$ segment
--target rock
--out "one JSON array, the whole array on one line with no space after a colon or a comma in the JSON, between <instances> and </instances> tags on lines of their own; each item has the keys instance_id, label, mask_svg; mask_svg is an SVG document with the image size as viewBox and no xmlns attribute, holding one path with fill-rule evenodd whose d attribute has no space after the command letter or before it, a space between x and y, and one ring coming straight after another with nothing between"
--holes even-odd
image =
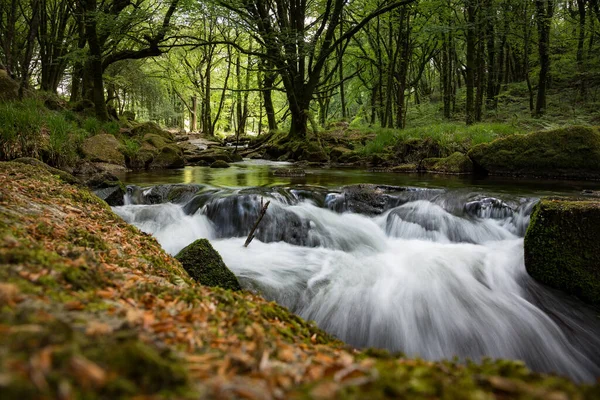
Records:
<instances>
[{"instance_id":1,"label":"rock","mask_svg":"<svg viewBox=\"0 0 600 400\"><path fill-rule=\"evenodd\" d=\"M84 112L84 111L92 109L93 110L95 106L93 102L87 99L83 99L83 100L77 102L73 104L72 103L71 109L76 112Z\"/></svg>"},{"instance_id":2,"label":"rock","mask_svg":"<svg viewBox=\"0 0 600 400\"><path fill-rule=\"evenodd\" d=\"M526 233L524 244L525 264L528 273L535 279L547 285L574 295L591 304L600 305L600 242L598 238L600 234L600 202L596 199L554 199L550 198L541 200L534 208L529 227Z\"/></svg>"},{"instance_id":3,"label":"rock","mask_svg":"<svg viewBox=\"0 0 600 400\"><path fill-rule=\"evenodd\" d=\"M152 133L148 133L143 136L142 143L147 143L153 147L158 150L162 149L165 146L170 143L170 141L159 135Z\"/></svg>"},{"instance_id":4,"label":"rock","mask_svg":"<svg viewBox=\"0 0 600 400\"><path fill-rule=\"evenodd\" d=\"M85 158L93 162L98 162L118 165L125 167L125 156L119 151L120 145L119 141L111 134L99 134L86 139L83 143L82 148Z\"/></svg>"},{"instance_id":5,"label":"rock","mask_svg":"<svg viewBox=\"0 0 600 400\"><path fill-rule=\"evenodd\" d=\"M323 148L318 144L314 142L310 142L306 144L301 155L299 159L304 160L311 162L318 162L320 163L329 161L329 159Z\"/></svg>"},{"instance_id":6,"label":"rock","mask_svg":"<svg viewBox=\"0 0 600 400\"><path fill-rule=\"evenodd\" d=\"M11 78L8 74L6 70L0 68L0 101L13 100L18 99L19 84Z\"/></svg>"},{"instance_id":7,"label":"rock","mask_svg":"<svg viewBox=\"0 0 600 400\"><path fill-rule=\"evenodd\" d=\"M74 176L69 173L59 169L52 167L37 159L28 157L25 157L12 160L14 162L41 167L45 169L53 175L57 176L64 182L71 184L77 184L81 183L79 179L75 178Z\"/></svg>"},{"instance_id":8,"label":"rock","mask_svg":"<svg viewBox=\"0 0 600 400\"><path fill-rule=\"evenodd\" d=\"M149 165L150 170L151 169L181 168L185 166L185 162L182 156L180 149L175 145L165 145L160 151L153 159Z\"/></svg>"},{"instance_id":9,"label":"rock","mask_svg":"<svg viewBox=\"0 0 600 400\"><path fill-rule=\"evenodd\" d=\"M225 161L221 160L217 160L210 165L210 168L228 168L231 166Z\"/></svg>"},{"instance_id":10,"label":"rock","mask_svg":"<svg viewBox=\"0 0 600 400\"><path fill-rule=\"evenodd\" d=\"M390 169L390 171L395 172L401 173L405 173L418 172L418 166L415 164L400 164L402 165L395 166Z\"/></svg>"},{"instance_id":11,"label":"rock","mask_svg":"<svg viewBox=\"0 0 600 400\"><path fill-rule=\"evenodd\" d=\"M201 284L207 286L235 290L242 290L236 277L227 267L224 263L219 253L215 250L207 239L199 239L194 242L183 249L174 257L179 260L192 279Z\"/></svg>"},{"instance_id":12,"label":"rock","mask_svg":"<svg viewBox=\"0 0 600 400\"><path fill-rule=\"evenodd\" d=\"M293 168L285 169L281 168L283 169L276 169L273 173L274 176L283 177L303 177L306 175L306 171L300 168Z\"/></svg>"},{"instance_id":13,"label":"rock","mask_svg":"<svg viewBox=\"0 0 600 400\"><path fill-rule=\"evenodd\" d=\"M378 215L390 208L398 205L396 199L389 195L390 192L406 190L402 188L368 184L359 184L344 187L341 194L336 197L333 201L329 202L328 207L337 212L346 212L346 211L368 215Z\"/></svg>"},{"instance_id":14,"label":"rock","mask_svg":"<svg viewBox=\"0 0 600 400\"><path fill-rule=\"evenodd\" d=\"M106 202L109 206L120 206L124 205L125 188L120 181L109 183L107 182L102 185L104 187L93 190L94 194Z\"/></svg>"},{"instance_id":15,"label":"rock","mask_svg":"<svg viewBox=\"0 0 600 400\"><path fill-rule=\"evenodd\" d=\"M193 156L194 162L198 162L203 161L207 163L211 164L218 160L224 161L228 163L239 161L241 157L234 157L232 153L226 150L216 148L212 148L207 150L200 152Z\"/></svg>"},{"instance_id":16,"label":"rock","mask_svg":"<svg viewBox=\"0 0 600 400\"><path fill-rule=\"evenodd\" d=\"M174 136L169 132L161 128L157 123L151 122L144 122L146 123L141 123L137 125L132 128L132 134L136 136L144 137L149 134L157 135L165 139L170 142L174 141Z\"/></svg>"},{"instance_id":17,"label":"rock","mask_svg":"<svg viewBox=\"0 0 600 400\"><path fill-rule=\"evenodd\" d=\"M420 169L429 172L433 172L453 174L469 174L473 172L473 163L469 157L459 152L456 152L445 158L428 158L423 160L420 165Z\"/></svg>"},{"instance_id":18,"label":"rock","mask_svg":"<svg viewBox=\"0 0 600 400\"><path fill-rule=\"evenodd\" d=\"M115 183L119 183L119 179L115 175L110 172L106 171L101 171L87 178L84 183L88 188L93 189L99 189L114 186Z\"/></svg>"},{"instance_id":19,"label":"rock","mask_svg":"<svg viewBox=\"0 0 600 400\"><path fill-rule=\"evenodd\" d=\"M345 158L343 157L349 154L353 151L349 149L344 147L338 146L332 148L329 154L331 160L335 162L339 161L340 158Z\"/></svg>"},{"instance_id":20,"label":"rock","mask_svg":"<svg viewBox=\"0 0 600 400\"><path fill-rule=\"evenodd\" d=\"M473 161L476 170L495 175L513 175L536 176L555 178L588 179L600 179L600 128L577 126L549 131L542 131L524 135L515 135L500 139L488 144L481 144L474 147L469 151L468 155Z\"/></svg>"},{"instance_id":21,"label":"rock","mask_svg":"<svg viewBox=\"0 0 600 400\"><path fill-rule=\"evenodd\" d=\"M424 159L429 158L438 158L444 156L440 144L430 138L420 139L416 138L414 139L410 139L400 142L394 146L394 155L396 162L403 163L413 163L417 164Z\"/></svg>"}]
</instances>

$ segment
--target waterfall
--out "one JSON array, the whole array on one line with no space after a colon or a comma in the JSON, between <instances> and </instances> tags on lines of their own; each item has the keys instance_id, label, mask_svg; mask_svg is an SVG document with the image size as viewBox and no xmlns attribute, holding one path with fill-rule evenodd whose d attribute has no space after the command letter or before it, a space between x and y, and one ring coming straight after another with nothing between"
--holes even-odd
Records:
<instances>
[{"instance_id":1,"label":"waterfall","mask_svg":"<svg viewBox=\"0 0 600 400\"><path fill-rule=\"evenodd\" d=\"M369 187L360 192L349 190L332 191L322 188L261 188L233 191L195 188L195 195L182 196L178 203L148 204L147 196L167 190L133 188L128 190L129 204L113 209L127 221L155 236L168 253L174 254L197 238L208 237L245 288L259 292L268 299L274 300L306 319L315 321L320 327L355 347L375 347L404 352L408 356L436 360L457 357L479 360L483 357L521 359L535 371L561 373L579 381L593 381L600 373L600 324L595 312L579 302L536 283L526 273L523 258L523 238L535 199L498 199L460 191L421 190L386 187ZM242 245L259 212L261 196L271 200L271 205L251 245L245 249Z\"/></svg>"}]
</instances>

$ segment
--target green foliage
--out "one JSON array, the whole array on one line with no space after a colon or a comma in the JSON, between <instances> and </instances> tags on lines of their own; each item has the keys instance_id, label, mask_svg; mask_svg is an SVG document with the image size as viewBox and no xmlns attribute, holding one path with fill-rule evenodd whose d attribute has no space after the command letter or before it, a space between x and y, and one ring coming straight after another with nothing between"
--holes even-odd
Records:
<instances>
[{"instance_id":1,"label":"green foliage","mask_svg":"<svg viewBox=\"0 0 600 400\"><path fill-rule=\"evenodd\" d=\"M92 136L97 134L100 133L100 132L102 128L102 124L98 119L94 117L90 117L85 119L82 124L82 128Z\"/></svg>"},{"instance_id":2,"label":"green foliage","mask_svg":"<svg viewBox=\"0 0 600 400\"><path fill-rule=\"evenodd\" d=\"M102 125L101 130L105 133L115 135L119 134L120 130L120 126L119 122L115 121L110 121L103 124Z\"/></svg>"},{"instance_id":3,"label":"green foliage","mask_svg":"<svg viewBox=\"0 0 600 400\"><path fill-rule=\"evenodd\" d=\"M48 163L55 166L61 167L73 165L78 158L78 151L83 139L83 135L74 123L67 120L64 114L58 113L51 113L45 120L45 127L49 134L48 153Z\"/></svg>"},{"instance_id":4,"label":"green foliage","mask_svg":"<svg viewBox=\"0 0 600 400\"><path fill-rule=\"evenodd\" d=\"M0 103L0 160L8 160L24 156L38 156L41 139L41 130L43 123L43 105L36 100L30 99L21 102L8 102Z\"/></svg>"},{"instance_id":5,"label":"green foliage","mask_svg":"<svg viewBox=\"0 0 600 400\"><path fill-rule=\"evenodd\" d=\"M137 156L140 150L141 146L140 142L138 140L130 138L124 138L122 141L122 145L120 149L120 150L126 157L133 158Z\"/></svg>"}]
</instances>

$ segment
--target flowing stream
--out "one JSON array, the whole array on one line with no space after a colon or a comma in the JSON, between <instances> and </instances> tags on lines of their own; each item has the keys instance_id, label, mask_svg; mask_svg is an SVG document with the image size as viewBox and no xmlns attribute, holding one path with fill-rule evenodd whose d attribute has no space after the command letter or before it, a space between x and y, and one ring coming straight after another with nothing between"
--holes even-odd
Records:
<instances>
[{"instance_id":1,"label":"flowing stream","mask_svg":"<svg viewBox=\"0 0 600 400\"><path fill-rule=\"evenodd\" d=\"M526 272L523 260L523 238L536 197L502 193L492 197L468 188L432 188L398 187L384 185L337 188L299 184L230 189L190 183L127 188L126 205L113 208L124 219L156 237L165 250L173 255L197 238L209 238L244 288L260 292L267 299L274 300L355 347L377 347L434 360L458 357L479 360L483 357L521 359L533 370L567 375L579 381L592 381L600 375L600 322L596 312L576 300L536 283ZM242 246L260 210L261 197L272 202L254 240L247 249Z\"/></svg>"}]
</instances>

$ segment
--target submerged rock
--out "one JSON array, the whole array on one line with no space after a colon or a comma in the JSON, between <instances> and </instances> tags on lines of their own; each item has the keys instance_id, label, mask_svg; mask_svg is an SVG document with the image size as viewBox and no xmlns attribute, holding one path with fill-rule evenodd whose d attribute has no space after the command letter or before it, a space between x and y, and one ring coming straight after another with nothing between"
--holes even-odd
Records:
<instances>
[{"instance_id":1,"label":"submerged rock","mask_svg":"<svg viewBox=\"0 0 600 400\"><path fill-rule=\"evenodd\" d=\"M306 171L304 169L298 168L279 168L281 169L276 169L273 173L274 176L281 177L303 177L306 175Z\"/></svg>"},{"instance_id":2,"label":"submerged rock","mask_svg":"<svg viewBox=\"0 0 600 400\"><path fill-rule=\"evenodd\" d=\"M179 260L192 279L203 285L211 287L220 287L226 289L237 290L241 290L240 284L234 274L227 268L218 252L215 250L207 239L199 239L180 251L175 258Z\"/></svg>"},{"instance_id":3,"label":"submerged rock","mask_svg":"<svg viewBox=\"0 0 600 400\"><path fill-rule=\"evenodd\" d=\"M477 170L494 175L515 175L538 176L553 178L588 179L600 179L600 132L598 128L577 126L549 131L536 132L526 135L515 135L500 139L487 144L481 144L474 147L468 153Z\"/></svg>"},{"instance_id":4,"label":"submerged rock","mask_svg":"<svg viewBox=\"0 0 600 400\"><path fill-rule=\"evenodd\" d=\"M531 276L540 282L574 295L591 304L600 305L600 242L597 238L600 234L600 201L588 199L543 199L534 208L529 227L526 233L524 246L526 270Z\"/></svg>"}]
</instances>

